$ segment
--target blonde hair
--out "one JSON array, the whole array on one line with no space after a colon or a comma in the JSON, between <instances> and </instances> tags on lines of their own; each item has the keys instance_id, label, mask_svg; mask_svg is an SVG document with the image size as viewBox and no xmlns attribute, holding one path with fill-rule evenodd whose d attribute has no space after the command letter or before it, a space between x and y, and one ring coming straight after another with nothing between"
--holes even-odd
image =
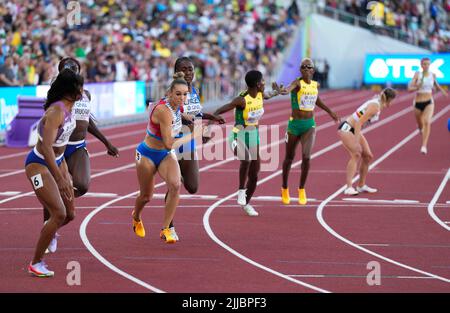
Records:
<instances>
[{"instance_id":1,"label":"blonde hair","mask_svg":"<svg viewBox=\"0 0 450 313\"><path fill-rule=\"evenodd\" d=\"M381 99L385 102L389 101L395 98L397 94L397 92L392 88L388 87L384 89L383 89L381 93Z\"/></svg>"},{"instance_id":2,"label":"blonde hair","mask_svg":"<svg viewBox=\"0 0 450 313\"><path fill-rule=\"evenodd\" d=\"M169 91L172 91L175 85L181 84L184 85L188 86L188 84L184 78L185 75L182 71L174 73L173 78L173 80L171 84L170 83Z\"/></svg>"}]
</instances>

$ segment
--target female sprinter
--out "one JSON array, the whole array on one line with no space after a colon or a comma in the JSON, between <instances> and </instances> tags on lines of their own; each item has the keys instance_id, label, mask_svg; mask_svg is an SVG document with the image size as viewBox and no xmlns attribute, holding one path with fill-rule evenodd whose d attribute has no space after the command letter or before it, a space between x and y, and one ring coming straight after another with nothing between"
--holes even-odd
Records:
<instances>
[{"instance_id":1,"label":"female sprinter","mask_svg":"<svg viewBox=\"0 0 450 313\"><path fill-rule=\"evenodd\" d=\"M385 88L377 97L363 103L347 120L341 123L338 129L338 133L344 146L350 154L350 159L347 165L346 174L346 179L347 187L344 191L344 195L356 195L362 192L375 193L378 189L367 187L366 181L369 165L373 157L371 150L368 143L361 130L368 125L378 120L381 111L390 106L392 101L396 96L395 90L391 88ZM352 186L352 180L357 170L358 162L360 162L359 170L360 178L356 190Z\"/></svg>"},{"instance_id":2,"label":"female sprinter","mask_svg":"<svg viewBox=\"0 0 450 313\"><path fill-rule=\"evenodd\" d=\"M194 65L192 61L189 57L181 57L176 60L174 68L174 73L180 72L184 72L184 78L188 85L189 91L187 99L180 108L183 118L182 120L184 124L188 124L191 132L193 125L193 121L198 118L217 122L221 124L226 123L222 118L202 111L202 106L200 102L200 97L197 91L193 85L194 75ZM181 146L175 150L180 168L181 172L182 181L185 188L190 194L194 194L197 192L199 183L199 168L198 159L196 153L196 142L193 138L191 141ZM172 220L169 227L177 241L179 240ZM203 137L203 142L205 143L210 139L207 137Z\"/></svg>"},{"instance_id":3,"label":"female sprinter","mask_svg":"<svg viewBox=\"0 0 450 313\"><path fill-rule=\"evenodd\" d=\"M187 82L184 79L184 73L180 72L174 75L174 79L169 88L167 98L164 98L151 109L146 135L144 141L136 148L136 166L138 179L140 187L140 192L136 200L134 209L132 213L133 217L133 229L137 236L141 237L145 237L145 229L141 217L141 213L146 203L150 201L154 188L154 177L157 171L166 183L168 190L167 197L165 203L165 213L160 236L167 243L174 243L177 241L169 227L170 223L173 219L179 199L179 191L181 183L181 178L180 169L174 151L178 146L202 135L201 131L201 127L194 127L194 133L183 137L179 139L174 139L181 131L182 125L180 108L186 100L189 91Z\"/></svg>"},{"instance_id":4,"label":"female sprinter","mask_svg":"<svg viewBox=\"0 0 450 313\"><path fill-rule=\"evenodd\" d=\"M258 213L249 203L256 189L259 170L260 170L259 141L258 123L264 113L263 100L271 98L280 94L280 89L276 83L273 84L273 91L267 94L264 93L265 83L262 73L258 71L252 70L246 74L245 79L247 86L247 90L243 92L237 97L229 103L224 105L215 111L213 115L219 115L234 109L235 111L235 125L229 139L231 148L240 161L239 178L238 203L249 216L258 216Z\"/></svg>"},{"instance_id":5,"label":"female sprinter","mask_svg":"<svg viewBox=\"0 0 450 313\"><path fill-rule=\"evenodd\" d=\"M71 178L64 157L65 147L76 126L76 122L71 113L74 103L81 99L83 90L83 78L69 69L64 69L59 74L49 89L44 107L45 112L38 126L38 142L28 155L25 164L25 172L33 187L36 195L41 204L49 210L50 217L43 227L36 247L34 257L28 267L28 272L39 277L50 277L54 275L53 271L48 270L43 258L45 252L55 234L57 229L73 220L75 215L74 208L74 193Z\"/></svg>"},{"instance_id":6,"label":"female sprinter","mask_svg":"<svg viewBox=\"0 0 450 313\"><path fill-rule=\"evenodd\" d=\"M91 107L90 103L91 99L90 93L85 89L81 100L75 102L72 113L76 123L76 127L70 138L65 150L64 155L69 171L72 177L75 197L79 197L85 194L89 188L90 178L90 165L88 152L86 146L86 137L87 131L100 140L105 146L109 155L118 157L119 153L118 149L110 143L97 127L91 115ZM79 62L76 59L68 57L61 60L58 66L59 73L65 69L71 69L75 74L80 74L81 67ZM49 246L46 252L55 252L57 248L57 239L60 235L56 233ZM48 210L44 206L44 223L49 219Z\"/></svg>"},{"instance_id":7,"label":"female sprinter","mask_svg":"<svg viewBox=\"0 0 450 313\"><path fill-rule=\"evenodd\" d=\"M300 68L301 76L292 82L288 88L282 91L283 94L291 93L291 102L292 112L288 123L288 127L286 135L286 152L282 170L282 203L286 204L290 204L290 198L288 186L288 179L296 148L300 141L302 145L302 152L301 175L299 187L298 191L300 204L307 204L307 199L305 186L310 166L310 158L315 139L315 129L314 110L316 105L327 112L334 121L340 121L336 113L335 113L324 104L318 95L320 86L317 82L312 80L314 72L314 65L311 59L306 58L302 60Z\"/></svg>"},{"instance_id":8,"label":"female sprinter","mask_svg":"<svg viewBox=\"0 0 450 313\"><path fill-rule=\"evenodd\" d=\"M414 110L417 123L422 136L422 143L420 153L427 154L427 145L431 130L431 121L434 110L434 102L432 92L435 85L442 93L448 96L447 92L438 84L435 74L429 71L430 63L430 58L423 58L421 61L422 72L416 72L408 87L408 91L416 91Z\"/></svg>"}]
</instances>

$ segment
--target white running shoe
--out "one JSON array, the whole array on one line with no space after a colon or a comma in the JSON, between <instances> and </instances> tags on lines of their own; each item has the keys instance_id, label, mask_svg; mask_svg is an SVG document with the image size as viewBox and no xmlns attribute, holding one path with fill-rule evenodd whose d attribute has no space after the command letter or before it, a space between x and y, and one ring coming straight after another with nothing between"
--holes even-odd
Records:
<instances>
[{"instance_id":1,"label":"white running shoe","mask_svg":"<svg viewBox=\"0 0 450 313\"><path fill-rule=\"evenodd\" d=\"M358 195L358 191L353 188L355 187L349 187L345 189L344 192L345 195Z\"/></svg>"},{"instance_id":2,"label":"white running shoe","mask_svg":"<svg viewBox=\"0 0 450 313\"><path fill-rule=\"evenodd\" d=\"M47 264L43 261L41 261L41 262L33 264L30 263L28 267L28 272L33 275L37 277L52 277L54 276L54 272L47 269Z\"/></svg>"},{"instance_id":3,"label":"white running shoe","mask_svg":"<svg viewBox=\"0 0 450 313\"><path fill-rule=\"evenodd\" d=\"M422 146L420 150L421 153L423 154L427 154L427 148L424 146Z\"/></svg>"},{"instance_id":4,"label":"white running shoe","mask_svg":"<svg viewBox=\"0 0 450 313\"><path fill-rule=\"evenodd\" d=\"M55 253L57 249L57 238L61 236L57 233L56 232L48 247L45 252L46 254L51 253Z\"/></svg>"},{"instance_id":5,"label":"white running shoe","mask_svg":"<svg viewBox=\"0 0 450 313\"><path fill-rule=\"evenodd\" d=\"M245 206L246 204L246 189L239 189L238 193L238 197L237 201L239 205Z\"/></svg>"},{"instance_id":6,"label":"white running shoe","mask_svg":"<svg viewBox=\"0 0 450 313\"><path fill-rule=\"evenodd\" d=\"M171 227L169 228L170 230L172 235L177 242L179 241L179 238L175 230L175 227Z\"/></svg>"},{"instance_id":7,"label":"white running shoe","mask_svg":"<svg viewBox=\"0 0 450 313\"><path fill-rule=\"evenodd\" d=\"M357 191L360 193L364 192L371 193L376 193L378 190L374 188L372 188L366 185L365 185L361 187L357 187Z\"/></svg>"},{"instance_id":8,"label":"white running shoe","mask_svg":"<svg viewBox=\"0 0 450 313\"><path fill-rule=\"evenodd\" d=\"M249 204L247 204L242 207L247 214L247 215L252 216L257 216L260 214Z\"/></svg>"}]
</instances>

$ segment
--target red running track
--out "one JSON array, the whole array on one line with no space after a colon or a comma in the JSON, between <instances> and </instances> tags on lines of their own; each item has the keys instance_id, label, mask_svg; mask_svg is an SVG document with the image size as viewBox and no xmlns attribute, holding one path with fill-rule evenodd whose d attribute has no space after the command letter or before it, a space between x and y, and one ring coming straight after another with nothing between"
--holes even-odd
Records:
<instances>
[{"instance_id":1,"label":"red running track","mask_svg":"<svg viewBox=\"0 0 450 313\"><path fill-rule=\"evenodd\" d=\"M166 245L158 237L163 215L163 200L158 196L144 209L143 220L147 230L147 237L142 239L135 236L131 228L131 213L138 186L134 166L134 148L142 139L146 129L144 123L111 128L104 131L121 150L120 159L108 157L101 143L91 138L88 145L91 156L92 179L90 191L93 195L76 199L77 219L62 229L57 252L45 258L56 275L53 279L37 279L27 275L26 266L32 256L41 225L42 210L22 170L27 149L0 149L0 263L3 273L0 288L2 292L234 292L283 292L288 293L311 292L450 292L450 233L427 212L434 197L432 209L441 223L450 222L449 190L444 181L449 166L450 136L446 128L449 111L448 100L438 94L428 156L419 154L420 142L412 111L412 94L401 94L393 106L382 113L381 120L366 132L377 165L369 172L368 183L380 190L377 194L349 198L337 192L344 185L347 154L339 143L335 125L319 108L316 113L318 130L307 188L308 197L314 199L305 206L296 205L295 193L300 175L298 165L292 169L290 179L292 203L287 207L278 200L281 182L280 170L284 154L284 136L290 105L284 100L267 103L262 125L280 125L278 137L268 141L272 152L279 155L274 170L260 172L258 187L252 203L261 215L249 218L236 203L238 161L231 159L223 161L201 160L200 187L197 194L209 197L182 197L174 221L181 240L174 245ZM342 117L349 115L356 107L374 93L367 91L341 91L324 92L321 97ZM66 281L69 261L78 261L81 266L81 286L69 286ZM367 281L368 264L374 260L380 265L381 285L370 286ZM158 181L157 195L165 193L165 187Z\"/></svg>"}]
</instances>

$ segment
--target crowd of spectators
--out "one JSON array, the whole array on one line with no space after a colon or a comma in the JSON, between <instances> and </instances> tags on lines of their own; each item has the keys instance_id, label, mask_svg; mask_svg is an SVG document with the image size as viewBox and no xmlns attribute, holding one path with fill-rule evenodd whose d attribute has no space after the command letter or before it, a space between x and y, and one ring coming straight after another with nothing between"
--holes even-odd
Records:
<instances>
[{"instance_id":1,"label":"crowd of spectators","mask_svg":"<svg viewBox=\"0 0 450 313\"><path fill-rule=\"evenodd\" d=\"M389 35L394 35L409 43L420 46L435 52L450 52L450 0L387 0L383 1L359 0L317 0L319 8L323 10L330 8L341 10L358 16L365 20L370 13L377 13L382 22L376 25L385 27L372 27L373 30ZM381 8L381 12L372 12L374 3L382 4L376 10Z\"/></svg>"},{"instance_id":2,"label":"crowd of spectators","mask_svg":"<svg viewBox=\"0 0 450 313\"><path fill-rule=\"evenodd\" d=\"M273 73L282 53L300 20L300 13L295 1L288 5L283 5L274 0L97 0L64 1L60 0L0 0L0 86L48 84L57 73L57 64L62 57L69 56L76 57L82 64L82 70L87 82L97 82L137 80L167 83L171 76L175 59L180 56L192 56L197 66L197 81L208 79L226 82L241 80L245 72L251 68L259 70L270 77Z\"/></svg>"}]
</instances>

